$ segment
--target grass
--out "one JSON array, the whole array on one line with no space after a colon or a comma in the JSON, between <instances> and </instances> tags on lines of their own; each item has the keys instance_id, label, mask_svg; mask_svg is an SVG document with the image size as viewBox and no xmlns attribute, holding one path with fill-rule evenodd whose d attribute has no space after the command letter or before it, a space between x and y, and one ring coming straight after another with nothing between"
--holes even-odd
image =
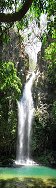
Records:
<instances>
[{"instance_id":1,"label":"grass","mask_svg":"<svg viewBox=\"0 0 56 188\"><path fill-rule=\"evenodd\" d=\"M1 179L1 176L0 179L0 188L56 188L56 179L54 178L45 178L47 177L42 178L38 178L30 177L32 178L28 177L30 178L25 177L17 178L13 178L9 179L7 176L7 179Z\"/></svg>"}]
</instances>

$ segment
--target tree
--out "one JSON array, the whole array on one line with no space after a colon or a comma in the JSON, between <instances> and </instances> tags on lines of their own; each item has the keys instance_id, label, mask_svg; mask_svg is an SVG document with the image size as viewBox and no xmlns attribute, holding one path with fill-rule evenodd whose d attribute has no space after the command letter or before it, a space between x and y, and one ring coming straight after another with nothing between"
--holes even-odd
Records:
<instances>
[{"instance_id":1,"label":"tree","mask_svg":"<svg viewBox=\"0 0 56 188\"><path fill-rule=\"evenodd\" d=\"M15 21L18 28L18 32L20 30L19 29L23 29L28 26L28 18L32 23L32 20L36 19L36 24L38 21L38 25L40 25L40 17L41 13L47 13L47 34L43 34L41 38L43 43L43 54L40 55L42 55L40 65L42 62L41 68L43 65L43 69L44 75L42 81L38 81L40 82L35 85L40 84L40 91L41 93L41 88L43 89L42 93L46 92L44 91L47 87L45 89L45 84L48 84L48 90L47 92L48 94L47 99L45 95L44 94L40 100L41 100L43 104L42 108L43 110L43 105L47 112L48 116L46 116L46 113L38 114L38 112L36 109L35 120L33 123L32 145L32 154L35 158L36 155L36 160L38 160L37 156L38 158L42 157L41 161L42 163L43 159L46 164L46 157L47 159L47 165L49 159L49 163L52 162L52 157L54 154L55 148L56 130L55 132L56 112L56 102L55 98L56 90L55 92L56 77L55 73L56 69L55 56L56 55L55 40L55 0L26 0L21 0L21 4L18 4L18 0L3 0L5 1L0 0L0 21L1 25L0 30L1 38L0 36L1 50L1 56L2 54L2 49L5 37L6 39L7 37L7 33L9 29L13 24ZM0 106L1 112L0 116L1 120L0 133L1 131L0 148L0 152L3 157L3 154L8 157L8 156L13 154L15 158L15 152L13 152L13 148L15 145L16 141L16 137L17 117L17 106L16 101L20 96L20 89L21 87L20 80L17 75L18 75L13 63L11 62L4 62L2 61L2 57L0 56L1 60L0 65L0 76L1 74L0 82L1 80L0 89L0 94L1 104ZM38 86L36 86L36 91L38 91ZM10 10L13 13L8 13ZM43 59L44 53L45 50L45 56ZM44 103L48 103L47 106L48 107L44 106L47 104ZM27 14L26 13L29 8L29 10ZM24 69L26 65L22 68ZM21 22L16 22L16 21L20 21ZM38 100L38 96L37 97L37 102ZM3 13L6 11L7 13ZM46 68L45 70L45 66L46 64ZM38 95L38 92L36 92L37 94ZM14 9L13 7L14 4ZM38 110L38 105L37 108ZM13 142L13 147L12 145Z\"/></svg>"},{"instance_id":2,"label":"tree","mask_svg":"<svg viewBox=\"0 0 56 188\"><path fill-rule=\"evenodd\" d=\"M0 22L4 22L7 23L5 22L9 23L17 21L20 21L24 16L28 10L31 5L33 1L34 0L26 0L23 5L21 9L17 12L8 14L2 13L0 13Z\"/></svg>"},{"instance_id":3,"label":"tree","mask_svg":"<svg viewBox=\"0 0 56 188\"><path fill-rule=\"evenodd\" d=\"M14 154L15 156L16 140L16 134L17 118L17 98L19 101L19 99L21 92L21 82L19 78L18 76L17 78L17 72L15 66L14 68L14 63L10 62L0 62L0 152L1 156L4 156L5 158L10 156L10 157ZM12 144L13 142L13 146L12 148Z\"/></svg>"},{"instance_id":4,"label":"tree","mask_svg":"<svg viewBox=\"0 0 56 188\"><path fill-rule=\"evenodd\" d=\"M11 98L9 97L14 98L12 97L17 98L18 95L19 97L21 85L20 79L17 77L17 73L15 67L14 69L14 64L11 62L0 62L0 82L1 80L0 85L0 92L4 94L4 96L5 94L7 98Z\"/></svg>"}]
</instances>

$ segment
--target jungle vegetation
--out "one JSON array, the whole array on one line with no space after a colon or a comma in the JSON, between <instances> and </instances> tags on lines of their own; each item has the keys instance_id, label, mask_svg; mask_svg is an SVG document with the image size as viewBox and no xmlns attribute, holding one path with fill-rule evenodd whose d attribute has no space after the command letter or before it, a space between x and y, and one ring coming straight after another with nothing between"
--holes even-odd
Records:
<instances>
[{"instance_id":1,"label":"jungle vegetation","mask_svg":"<svg viewBox=\"0 0 56 188\"><path fill-rule=\"evenodd\" d=\"M33 126L32 134L31 147L31 154L34 159L40 163L56 167L56 150L55 146L56 140L56 23L55 11L56 5L56 1L54 0L26 0L21 0L21 4L19 0L0 0L0 162L2 161L4 165L6 160L6 164L10 159L15 159L16 155L16 148L17 126L17 100L21 100L20 99L22 92L22 75L20 71L21 64L17 70L16 62L13 58L11 62L10 59L6 61L6 55L4 59L3 58L3 49L4 45L8 45L11 39L9 32L11 28L14 28L14 24L15 24L18 30L19 45L21 46L22 40L23 40L20 36L19 32L20 28L22 30L28 26L28 20L29 18L32 23L33 18L34 20L35 18L39 25L39 21L41 13L46 13L48 22L47 23L47 33L44 33L42 37L41 38L42 42L41 61L41 66L44 62L46 68L45 73L45 78L44 82L46 81L48 95L47 95L45 103L47 104L47 110L48 116L46 119L46 114L41 115L37 110L36 105L35 108L35 112ZM24 63L23 68L27 70L28 70L28 64L25 59L27 58L24 55ZM35 95L35 101L38 96ZM36 91L38 86L35 86ZM41 85L40 83L40 87L42 87Z\"/></svg>"}]
</instances>

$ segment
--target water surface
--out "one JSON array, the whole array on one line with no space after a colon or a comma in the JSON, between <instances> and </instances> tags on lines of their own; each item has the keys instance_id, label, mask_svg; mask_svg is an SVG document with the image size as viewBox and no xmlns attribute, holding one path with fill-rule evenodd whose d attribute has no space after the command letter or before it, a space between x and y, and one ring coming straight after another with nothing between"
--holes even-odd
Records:
<instances>
[{"instance_id":1,"label":"water surface","mask_svg":"<svg viewBox=\"0 0 56 188\"><path fill-rule=\"evenodd\" d=\"M6 168L1 167L0 170L0 178L11 177L9 178L16 177L42 177L46 176L44 177L56 178L56 169L48 168L49 167L38 166L34 166L30 167L28 166L25 166L17 168L12 168L4 167Z\"/></svg>"}]
</instances>

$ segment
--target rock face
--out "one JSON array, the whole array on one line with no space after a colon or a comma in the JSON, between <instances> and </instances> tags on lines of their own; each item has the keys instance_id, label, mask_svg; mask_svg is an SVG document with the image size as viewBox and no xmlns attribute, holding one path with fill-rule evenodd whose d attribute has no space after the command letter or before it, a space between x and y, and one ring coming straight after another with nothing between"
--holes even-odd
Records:
<instances>
[{"instance_id":1,"label":"rock face","mask_svg":"<svg viewBox=\"0 0 56 188\"><path fill-rule=\"evenodd\" d=\"M52 104L55 98L55 89L53 92L51 86L50 88L48 83L47 68L47 63L44 59L43 57L44 51L43 46L40 53L39 51L37 58L36 71L38 71L38 77L36 73L36 78L33 84L32 91L33 98L34 102L35 111L34 115L34 119L33 124L34 124L32 129L33 129L32 145L32 156L35 157L36 155L36 162L38 158L38 154L41 158L41 155L44 155L44 160L47 155L47 162L49 159L49 163L55 161L55 153L54 155L52 154L56 152L52 152L55 151L55 137L56 139L55 132L55 121L51 118L51 110ZM10 61L14 62L15 66L17 69L17 75L20 76L22 83L22 91L26 80L30 78L31 74L31 72L29 72L29 58L25 51L25 47L23 44L22 39L18 32L17 33L14 29L10 29L9 33L10 39L8 43L3 45L3 53L2 60L5 61ZM15 139L14 141L14 146L15 144ZM13 108L16 109L16 108L17 107ZM12 146L11 147L12 149Z\"/></svg>"},{"instance_id":2,"label":"rock face","mask_svg":"<svg viewBox=\"0 0 56 188\"><path fill-rule=\"evenodd\" d=\"M28 56L25 51L24 45L23 44L22 39L19 33L15 31L16 30L11 28L9 31L9 38L10 36L8 44L4 44L3 47L3 56L2 56L4 61L13 61L15 64L16 69L17 67L17 74L20 75L21 80L22 82L23 87L24 85L24 84L27 78L27 74L29 73L29 60ZM38 59L36 68L38 71L39 72L38 77L36 77L35 83L33 89L33 96L34 100L35 108L37 111L39 115L39 120L44 122L45 125L46 121L46 120L48 116L47 108L48 108L47 104L48 88L47 82L46 75L47 66L45 61L43 60L42 59L42 52L39 52L37 58Z\"/></svg>"},{"instance_id":3,"label":"rock face","mask_svg":"<svg viewBox=\"0 0 56 188\"><path fill-rule=\"evenodd\" d=\"M15 66L17 69L17 71L21 78L23 84L25 81L28 70L29 63L28 58L28 57L25 52L24 46L22 42L22 39L20 35L15 29L16 28L12 29L12 27L9 31L8 36L9 34L9 43L8 41L6 45L5 42L3 46L3 51L2 60L5 61L10 61L14 62Z\"/></svg>"},{"instance_id":4,"label":"rock face","mask_svg":"<svg viewBox=\"0 0 56 188\"><path fill-rule=\"evenodd\" d=\"M47 103L48 93L48 86L46 77L46 73L47 69L46 62L45 63L43 59L42 61L42 54L41 53L43 52L39 52L38 55L37 69L39 73L37 78L36 79L34 86L33 91L34 94L33 94L35 106L35 108L37 112L39 117L39 121L43 123L43 127L45 125L48 117L48 110L47 112L48 107Z\"/></svg>"}]
</instances>

